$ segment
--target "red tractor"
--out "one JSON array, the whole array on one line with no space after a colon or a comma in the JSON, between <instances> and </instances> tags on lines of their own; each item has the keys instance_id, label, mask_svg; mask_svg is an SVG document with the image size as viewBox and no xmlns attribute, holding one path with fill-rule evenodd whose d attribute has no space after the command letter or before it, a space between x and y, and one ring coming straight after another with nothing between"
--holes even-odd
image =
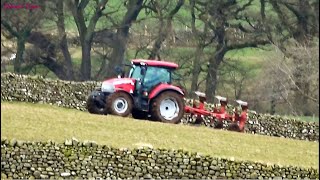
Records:
<instances>
[{"instance_id":1,"label":"red tractor","mask_svg":"<svg viewBox=\"0 0 320 180\"><path fill-rule=\"evenodd\" d=\"M179 67L176 63L162 61L150 60L136 59L131 61L132 65L128 77L124 78L122 77L114 78L103 81L101 88L94 91L90 94L87 100L87 108L90 113L99 114L111 114L126 117L131 113L133 118L140 119L145 119L150 115L152 120L155 120L167 123L179 123L184 113L185 107L183 98L184 96L184 92L180 87L172 85L172 72Z\"/></svg>"}]
</instances>

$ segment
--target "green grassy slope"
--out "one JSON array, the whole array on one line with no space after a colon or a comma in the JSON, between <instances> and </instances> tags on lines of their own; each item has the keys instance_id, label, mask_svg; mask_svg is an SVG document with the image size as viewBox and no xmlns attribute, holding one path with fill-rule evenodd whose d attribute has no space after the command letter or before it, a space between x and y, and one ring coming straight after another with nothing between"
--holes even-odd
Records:
<instances>
[{"instance_id":1,"label":"green grassy slope","mask_svg":"<svg viewBox=\"0 0 320 180\"><path fill-rule=\"evenodd\" d=\"M65 139L75 137L80 141L87 140L93 140L100 144L105 144L120 148L123 147L132 148L137 147L137 144L150 144L155 148L163 148L184 149L193 152L197 152L217 157L233 158L236 160L248 160L265 163L284 165L290 165L304 167L318 167L318 143L256 135L246 134L242 134L220 130L216 130L204 127L195 127L180 125L174 125L155 122L134 120L130 118L123 118L110 115L106 116L94 115L84 112L47 105L24 103L17 103L1 102L1 137L14 138L21 140L38 141L43 141L52 140L58 142L64 142Z\"/></svg>"}]
</instances>

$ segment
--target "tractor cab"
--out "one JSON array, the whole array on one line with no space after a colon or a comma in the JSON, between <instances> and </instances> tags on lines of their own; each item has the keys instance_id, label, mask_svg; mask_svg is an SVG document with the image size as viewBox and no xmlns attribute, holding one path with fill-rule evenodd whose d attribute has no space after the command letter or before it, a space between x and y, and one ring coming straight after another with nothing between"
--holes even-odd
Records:
<instances>
[{"instance_id":1,"label":"tractor cab","mask_svg":"<svg viewBox=\"0 0 320 180\"><path fill-rule=\"evenodd\" d=\"M132 67L129 73L129 78L135 79L136 80L136 84L135 93L141 93L145 96L146 96L158 85L162 83L166 84L170 84L172 83L171 79L171 75L172 71L176 68L175 64L167 62L157 61L153 61L147 60L149 61L141 60L133 60L132 63Z\"/></svg>"},{"instance_id":2,"label":"tractor cab","mask_svg":"<svg viewBox=\"0 0 320 180\"><path fill-rule=\"evenodd\" d=\"M169 62L152 60L135 59L131 61L132 67L129 73L129 78L134 79L136 83L135 82L134 95L134 99L136 109L139 109L147 112L150 107L150 100L156 96L156 94L170 86L176 88L171 85L172 81L172 73L178 66L177 64Z\"/></svg>"}]
</instances>

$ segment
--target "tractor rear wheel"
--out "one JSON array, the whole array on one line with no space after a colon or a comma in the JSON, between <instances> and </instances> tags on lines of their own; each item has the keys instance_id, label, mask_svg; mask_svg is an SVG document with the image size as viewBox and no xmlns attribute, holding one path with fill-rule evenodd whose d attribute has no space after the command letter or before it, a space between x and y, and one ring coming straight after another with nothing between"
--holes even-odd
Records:
<instances>
[{"instance_id":1,"label":"tractor rear wheel","mask_svg":"<svg viewBox=\"0 0 320 180\"><path fill-rule=\"evenodd\" d=\"M171 91L167 91L160 94L152 103L152 107L151 111L152 119L160 121L166 123L171 123L175 124L180 123L184 113L184 104L183 97L177 93Z\"/></svg>"},{"instance_id":2,"label":"tractor rear wheel","mask_svg":"<svg viewBox=\"0 0 320 180\"><path fill-rule=\"evenodd\" d=\"M111 94L107 97L106 104L107 109L108 113L124 117L128 116L131 113L133 104L132 101L131 97L127 94L123 92L116 92L112 94Z\"/></svg>"},{"instance_id":3,"label":"tractor rear wheel","mask_svg":"<svg viewBox=\"0 0 320 180\"><path fill-rule=\"evenodd\" d=\"M106 108L102 106L97 102L95 100L93 96L91 95L90 94L86 102L86 108L88 109L89 113L96 114L100 114L105 115L107 114L106 109Z\"/></svg>"},{"instance_id":4,"label":"tractor rear wheel","mask_svg":"<svg viewBox=\"0 0 320 180\"><path fill-rule=\"evenodd\" d=\"M132 111L132 117L135 119L147 119L148 115L146 112L134 109Z\"/></svg>"}]
</instances>

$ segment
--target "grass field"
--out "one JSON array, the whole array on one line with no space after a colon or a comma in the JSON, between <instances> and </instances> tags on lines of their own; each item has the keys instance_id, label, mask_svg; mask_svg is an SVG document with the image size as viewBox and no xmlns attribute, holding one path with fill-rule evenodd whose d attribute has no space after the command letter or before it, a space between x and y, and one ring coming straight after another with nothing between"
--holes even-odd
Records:
<instances>
[{"instance_id":1,"label":"grass field","mask_svg":"<svg viewBox=\"0 0 320 180\"><path fill-rule=\"evenodd\" d=\"M85 112L53 106L18 102L1 102L1 137L14 138L19 140L42 141L52 140L58 142L64 142L65 139L74 137L81 141L86 140L93 140L100 144L108 145L120 148L123 147L132 148L137 147L137 144L150 144L155 148L163 148L184 149L192 152L196 152L217 157L233 158L236 160L248 160L270 164L289 165L304 167L318 167L318 143L257 135L246 134L242 134L220 130L216 130L204 127L196 127L181 125L174 125L154 122L134 120L130 118L123 118L110 115L106 116L94 115Z\"/></svg>"}]
</instances>

